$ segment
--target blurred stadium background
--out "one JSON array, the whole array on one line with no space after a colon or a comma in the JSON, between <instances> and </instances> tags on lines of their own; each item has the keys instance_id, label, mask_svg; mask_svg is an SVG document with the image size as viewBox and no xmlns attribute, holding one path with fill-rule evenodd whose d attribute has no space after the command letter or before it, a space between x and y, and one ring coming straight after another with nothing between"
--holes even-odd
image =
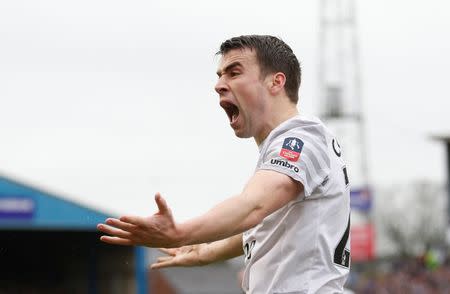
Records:
<instances>
[{"instance_id":1,"label":"blurred stadium background","mask_svg":"<svg viewBox=\"0 0 450 294\"><path fill-rule=\"evenodd\" d=\"M450 258L449 254L450 234L449 220L450 212L450 129L446 123L435 124L419 139L411 139L411 131L399 132L413 142L424 141L437 146L433 155L417 148L417 158L410 158L420 166L424 160L439 158L445 178L439 179L432 170L429 177L379 185L375 178L380 177L380 170L389 174L408 170L403 161L393 162L375 170L372 155L377 152L384 152L389 149L378 146L370 139L371 133L368 109L377 103L367 97L373 97L366 87L363 66L367 62L363 49L368 36L361 37L359 24L367 20L358 17L358 5L366 5L352 0L319 0L314 6L318 48L315 58L317 62L317 104L314 110L338 135L348 163L352 185L351 199L352 211L352 269L346 286L349 292L362 293L450 293ZM62 193L53 192L53 186L58 186L57 191L68 191L69 196L78 193L72 188L83 182L71 174L57 171L53 176L54 184L49 177L42 181L46 166L37 166L27 170L14 169L16 164L25 166L26 157L0 163L0 276L0 294L13 293L96 293L223 294L240 293L239 287L240 259L204 267L184 269L180 268L152 271L147 268L160 253L144 248L131 248L108 246L99 242L95 225L110 216L117 216L118 211L129 199L91 203L85 199L79 201ZM21 49L34 41L43 31L31 29L14 20L5 20L8 9L26 19L32 15L39 15L39 24L45 29L65 36L73 29L59 17L55 23L63 25L60 31L52 26L47 26L45 17L59 15L59 10L66 12L73 8L49 1L41 7L37 4L25 3L12 7L1 3L4 12L0 33L3 40L13 40L10 35L27 35L26 39L17 41ZM0 59L1 76L4 81L12 81L12 75L42 73L53 70L60 73L66 71L65 65L58 60L51 70L46 69L45 61L39 62L33 54L24 54L22 59L36 67L27 71L4 59ZM170 4L166 7L159 2L150 8L157 12L161 7L168 14L180 17L189 9L218 8L194 1L191 8L188 4ZM0 98L3 117L8 117L8 106L16 97L6 84L0 81ZM220 149L204 148L205 157L200 160L203 164L220 165L211 154L220 153ZM163 174L170 186L180 178L172 168L162 168ZM86 13L85 17L96 22L77 20L88 28L102 22L101 16ZM126 128L116 139L106 144L129 140L131 145L142 142L128 135ZM71 156L71 148L77 140L69 141L55 160L63 160ZM172 102L158 100L160 104L151 106L163 114L173 107ZM202 176L204 186L216 194L217 185L206 174L207 170ZM41 141L54 135L51 131L48 137L19 141L31 144L20 148L32 148L34 144L48 146ZM154 176L152 184L140 185L150 192L157 186L164 187L160 178ZM395 122L404 118L409 105L400 105L394 117ZM113 40L119 35L134 32L117 26L109 37ZM209 141L194 135L189 144L206 146ZM138 193L131 186L135 181L123 181L123 192ZM232 144L229 153L221 153L226 158L231 158L242 151ZM165 166L164 160L158 157L152 161L143 161L145 165ZM2 130L5 136L16 131L14 125L10 128L4 119ZM80 48L90 55L89 50L103 52L101 47L113 44L100 45L89 39L97 48ZM20 117L28 115L33 118L32 111L21 106L21 112L13 116ZM194 127L187 121L197 122L197 117L177 115L186 121L187 127ZM13 55L6 41L2 44L3 56ZM80 131L75 127L65 131L61 141L74 135L71 131ZM198 205L200 211L218 201L213 199ZM137 94L137 90L124 87L122 96ZM7 153L8 139L0 143L0 153ZM158 80L156 72L136 78ZM109 162L101 158L106 169L120 168ZM105 15L110 23L115 23L117 14ZM54 126L68 118L57 116L58 120L50 121ZM191 162L176 162L182 171ZM421 13L416 19L423 22L423 14L430 18L437 15ZM437 115L448 116L448 108L443 107ZM95 145L97 133L93 131L89 144ZM126 72L131 69L121 63L118 71ZM181 53L173 49L168 51L175 59ZM60 45L44 42L46 50ZM401 155L394 152L386 157L394 160ZM139 166L131 171L131 178L141 171ZM306 94L313 92L306 77ZM103 64L100 72L115 71ZM295 35L288 35L287 39L297 45ZM146 152L145 148L155 144L151 142L135 152ZM243 34L238 26L229 34ZM172 36L168 28L162 43ZM199 179L188 175L186 184ZM252 11L258 9L249 4L243 8ZM149 51L154 44L150 43L141 47ZM127 56L140 52L118 51ZM75 39L70 49L80 49ZM79 5L88 11L89 3L85 2ZM183 187L190 191L198 182ZM99 12L107 2L102 2L96 8ZM75 73L81 70L78 65L70 69ZM181 103L180 107L189 110L193 107ZM76 124L83 124L83 118L76 117ZM113 54L106 58L106 64L115 58ZM93 99L102 92L86 95ZM175 75L166 79L178 80L181 76ZM206 119L210 119L218 113L206 114ZM403 83L400 93L408 86L416 86ZM174 131L165 120L160 123ZM133 8L133 12L140 10L142 3ZM218 138L211 134L213 140L222 145ZM383 91L395 91L394 85ZM150 136L150 132L142 133L137 136ZM413 150L413 143L403 143ZM197 150L193 147L185 152L192 153ZM310 14L307 10L301 17L306 18ZM105 212L113 207L117 207L114 212ZM435 0L428 5L438 7ZM447 60L442 60L444 67L449 65ZM167 147L172 153L179 150ZM441 79L441 75L427 79ZM108 185L107 180L97 185ZM439 95L448 97L448 91ZM30 102L31 108L39 102ZM311 10L313 4L304 5ZM193 44L180 42L180 46ZM189 87L189 82L179 87ZM422 112L414 115L420 119ZM137 163L141 158L131 158ZM159 137L170 141L171 137ZM154 65L146 60L145 65ZM169 119L178 119L168 114ZM390 145L385 141L379 145ZM118 119L118 126L124 122ZM224 195L231 191L219 192ZM306 30L296 34L305 34ZM218 174L227 177L227 173Z\"/></svg>"}]
</instances>

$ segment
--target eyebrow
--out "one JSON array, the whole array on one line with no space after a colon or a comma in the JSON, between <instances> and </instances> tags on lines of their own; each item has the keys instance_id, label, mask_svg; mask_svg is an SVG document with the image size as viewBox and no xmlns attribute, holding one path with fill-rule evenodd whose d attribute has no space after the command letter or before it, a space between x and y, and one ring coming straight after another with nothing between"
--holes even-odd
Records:
<instances>
[{"instance_id":1,"label":"eyebrow","mask_svg":"<svg viewBox=\"0 0 450 294\"><path fill-rule=\"evenodd\" d=\"M217 74L219 78L222 76L222 72L226 73L227 72L228 72L235 67L242 66L242 64L238 61L231 63L225 67L222 71L217 71Z\"/></svg>"}]
</instances>

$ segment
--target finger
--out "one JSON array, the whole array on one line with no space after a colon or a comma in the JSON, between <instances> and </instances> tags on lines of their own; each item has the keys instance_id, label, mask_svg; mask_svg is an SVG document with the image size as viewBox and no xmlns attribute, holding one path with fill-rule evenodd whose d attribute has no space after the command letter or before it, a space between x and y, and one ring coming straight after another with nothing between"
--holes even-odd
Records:
<instances>
[{"instance_id":1,"label":"finger","mask_svg":"<svg viewBox=\"0 0 450 294\"><path fill-rule=\"evenodd\" d=\"M159 251L163 253L171 256L175 256L177 251L177 249L173 248L158 248Z\"/></svg>"},{"instance_id":2,"label":"finger","mask_svg":"<svg viewBox=\"0 0 450 294\"><path fill-rule=\"evenodd\" d=\"M109 218L106 220L106 224L110 225L125 231L131 232L135 232L138 227L136 225L124 222L114 218Z\"/></svg>"},{"instance_id":3,"label":"finger","mask_svg":"<svg viewBox=\"0 0 450 294\"><path fill-rule=\"evenodd\" d=\"M125 223L128 223L136 226L140 226L145 223L144 222L143 218L138 216L121 216L119 220Z\"/></svg>"},{"instance_id":4,"label":"finger","mask_svg":"<svg viewBox=\"0 0 450 294\"><path fill-rule=\"evenodd\" d=\"M193 245L189 246L184 246L180 248L180 252L183 253L187 253L192 251L195 250L195 249L197 245Z\"/></svg>"},{"instance_id":5,"label":"finger","mask_svg":"<svg viewBox=\"0 0 450 294\"><path fill-rule=\"evenodd\" d=\"M159 192L155 194L155 201L158 207L159 211L161 214L165 214L168 213L169 209L165 200L160 194Z\"/></svg>"},{"instance_id":6,"label":"finger","mask_svg":"<svg viewBox=\"0 0 450 294\"><path fill-rule=\"evenodd\" d=\"M157 257L157 261L158 263L163 262L170 260L174 259L173 258L172 256L163 256L158 258Z\"/></svg>"},{"instance_id":7,"label":"finger","mask_svg":"<svg viewBox=\"0 0 450 294\"><path fill-rule=\"evenodd\" d=\"M109 244L118 245L134 245L136 244L132 241L128 239L125 239L117 237L105 236L101 236L100 239L101 241Z\"/></svg>"},{"instance_id":8,"label":"finger","mask_svg":"<svg viewBox=\"0 0 450 294\"><path fill-rule=\"evenodd\" d=\"M151 269L159 269L169 267L173 267L178 265L172 260L169 260L167 261L153 263L151 266Z\"/></svg>"},{"instance_id":9,"label":"finger","mask_svg":"<svg viewBox=\"0 0 450 294\"><path fill-rule=\"evenodd\" d=\"M132 233L124 231L120 229L115 228L108 225L100 224L98 226L97 224L97 229L106 234L122 238L126 238L130 239L132 237Z\"/></svg>"}]
</instances>

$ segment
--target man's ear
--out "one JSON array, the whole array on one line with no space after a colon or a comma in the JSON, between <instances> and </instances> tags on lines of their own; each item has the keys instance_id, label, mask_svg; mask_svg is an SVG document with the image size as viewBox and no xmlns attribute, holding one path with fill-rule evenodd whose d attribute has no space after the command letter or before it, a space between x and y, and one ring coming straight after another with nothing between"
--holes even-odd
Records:
<instances>
[{"instance_id":1,"label":"man's ear","mask_svg":"<svg viewBox=\"0 0 450 294\"><path fill-rule=\"evenodd\" d=\"M284 90L284 87L286 82L286 78L285 74L281 72L278 72L272 75L269 87L270 92L274 95L276 95L280 93L280 91Z\"/></svg>"}]
</instances>

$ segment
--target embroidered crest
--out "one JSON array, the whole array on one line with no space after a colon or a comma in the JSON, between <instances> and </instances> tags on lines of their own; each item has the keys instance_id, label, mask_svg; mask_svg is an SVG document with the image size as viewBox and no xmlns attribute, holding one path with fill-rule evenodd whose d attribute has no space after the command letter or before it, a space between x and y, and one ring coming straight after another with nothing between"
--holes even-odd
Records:
<instances>
[{"instance_id":1,"label":"embroidered crest","mask_svg":"<svg viewBox=\"0 0 450 294\"><path fill-rule=\"evenodd\" d=\"M297 138L293 137L289 137L284 140L282 148L280 152L280 155L290 161L298 161L299 158L304 144L303 141Z\"/></svg>"}]
</instances>

